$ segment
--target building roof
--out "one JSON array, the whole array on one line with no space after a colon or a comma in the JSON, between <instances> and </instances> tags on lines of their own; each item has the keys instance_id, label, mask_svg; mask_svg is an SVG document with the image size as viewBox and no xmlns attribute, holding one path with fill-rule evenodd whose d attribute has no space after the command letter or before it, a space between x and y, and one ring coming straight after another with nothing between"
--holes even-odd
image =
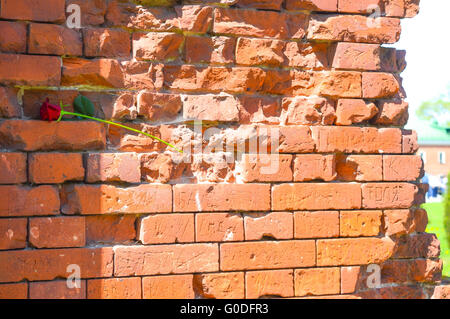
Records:
<instances>
[{"instance_id":1,"label":"building roof","mask_svg":"<svg viewBox=\"0 0 450 319\"><path fill-rule=\"evenodd\" d=\"M441 126L436 122L432 122L420 121L420 125L414 128L417 132L418 136L418 141L419 145L450 145L450 127L445 127Z\"/></svg>"}]
</instances>

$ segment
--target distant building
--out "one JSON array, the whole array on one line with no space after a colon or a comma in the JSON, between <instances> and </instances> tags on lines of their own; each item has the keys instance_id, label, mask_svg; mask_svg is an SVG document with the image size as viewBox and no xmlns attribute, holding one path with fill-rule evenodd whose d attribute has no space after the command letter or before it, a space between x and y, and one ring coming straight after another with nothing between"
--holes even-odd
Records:
<instances>
[{"instance_id":1,"label":"distant building","mask_svg":"<svg viewBox=\"0 0 450 319\"><path fill-rule=\"evenodd\" d=\"M421 121L419 126L415 128L418 134L419 151L418 152L424 161L425 175L423 182L429 184L429 191L427 195L430 197L435 197L440 195L446 190L447 175L450 171L450 127L443 127L436 123L430 123Z\"/></svg>"}]
</instances>

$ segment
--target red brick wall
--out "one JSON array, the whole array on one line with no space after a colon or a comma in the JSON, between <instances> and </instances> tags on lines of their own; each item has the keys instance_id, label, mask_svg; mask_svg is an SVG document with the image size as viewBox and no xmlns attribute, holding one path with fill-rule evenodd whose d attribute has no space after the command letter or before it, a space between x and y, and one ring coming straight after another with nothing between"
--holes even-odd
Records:
<instances>
[{"instance_id":1,"label":"red brick wall","mask_svg":"<svg viewBox=\"0 0 450 319\"><path fill-rule=\"evenodd\" d=\"M414 133L402 129L408 116L399 74L405 66L404 52L381 46L400 39L400 18L415 16L419 0L354 1L350 0L204 1L140 1L144 6L118 0L41 0L0 0L0 226L0 298L256 298L264 296L299 297L431 297L433 286L440 278L439 243L435 235L424 233L427 213L417 207L423 200L423 188L418 182L423 170ZM182 155L163 144L139 134L91 121L67 121L49 123L39 120L39 106L48 97L51 103L71 104L79 93L93 100L98 118L117 120L161 138L184 150ZM81 29L67 28L65 8L70 4L81 5ZM372 264L381 266L381 287L368 288ZM69 288L65 278L72 278L74 264L81 272L80 288ZM367 12L367 6L377 4L383 17L372 19ZM254 141L259 142L258 154L269 148L270 157L255 156ZM221 153L221 143L231 146ZM227 156L234 160L219 161Z\"/></svg>"},{"instance_id":2,"label":"red brick wall","mask_svg":"<svg viewBox=\"0 0 450 319\"><path fill-rule=\"evenodd\" d=\"M450 171L450 146L443 145L441 146L421 145L418 151L418 155L422 153L425 155L421 155L425 158L424 168L427 173L432 175L439 176L446 176ZM440 163L440 153L444 153L444 163Z\"/></svg>"}]
</instances>

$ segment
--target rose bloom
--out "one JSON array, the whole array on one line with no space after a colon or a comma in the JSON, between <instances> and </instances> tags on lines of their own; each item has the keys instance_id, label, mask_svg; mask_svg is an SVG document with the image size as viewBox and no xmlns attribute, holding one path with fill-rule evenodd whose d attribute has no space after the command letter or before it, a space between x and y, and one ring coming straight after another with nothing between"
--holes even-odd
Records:
<instances>
[{"instance_id":1,"label":"rose bloom","mask_svg":"<svg viewBox=\"0 0 450 319\"><path fill-rule=\"evenodd\" d=\"M47 98L45 102L44 101L40 109L40 119L42 120L55 121L59 119L61 112L61 107L57 105L54 105L49 103L49 99Z\"/></svg>"}]
</instances>

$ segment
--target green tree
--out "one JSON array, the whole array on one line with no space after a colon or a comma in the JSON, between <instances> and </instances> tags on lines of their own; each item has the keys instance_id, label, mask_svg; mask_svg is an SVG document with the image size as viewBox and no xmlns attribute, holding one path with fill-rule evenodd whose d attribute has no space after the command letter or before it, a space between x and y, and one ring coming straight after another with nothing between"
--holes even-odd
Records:
<instances>
[{"instance_id":1,"label":"green tree","mask_svg":"<svg viewBox=\"0 0 450 319\"><path fill-rule=\"evenodd\" d=\"M450 87L449 85L447 95L443 95L437 99L424 102L420 105L416 111L416 114L420 119L430 121L435 121L444 126L450 127Z\"/></svg>"}]
</instances>

